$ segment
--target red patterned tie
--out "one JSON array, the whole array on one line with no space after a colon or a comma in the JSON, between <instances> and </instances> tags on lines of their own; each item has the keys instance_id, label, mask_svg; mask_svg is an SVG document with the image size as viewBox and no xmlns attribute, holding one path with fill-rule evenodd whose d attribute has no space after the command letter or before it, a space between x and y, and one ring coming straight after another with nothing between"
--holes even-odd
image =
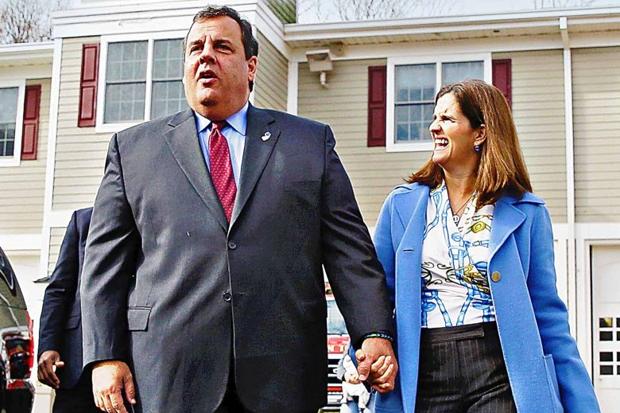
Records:
<instances>
[{"instance_id":1,"label":"red patterned tie","mask_svg":"<svg viewBox=\"0 0 620 413\"><path fill-rule=\"evenodd\" d=\"M221 131L225 126L227 122L212 122L212 129L209 136L210 170L212 181L222 205L228 222L230 222L235 200L237 190L234 178L228 143Z\"/></svg>"}]
</instances>

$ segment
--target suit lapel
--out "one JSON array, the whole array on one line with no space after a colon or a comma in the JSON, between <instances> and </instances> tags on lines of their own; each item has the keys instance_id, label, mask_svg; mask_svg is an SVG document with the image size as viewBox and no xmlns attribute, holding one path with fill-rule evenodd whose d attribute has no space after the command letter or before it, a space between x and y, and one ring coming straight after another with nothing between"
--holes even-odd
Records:
<instances>
[{"instance_id":1,"label":"suit lapel","mask_svg":"<svg viewBox=\"0 0 620 413\"><path fill-rule=\"evenodd\" d=\"M179 166L203 201L225 231L228 229L228 224L222 207L214 187L212 183L211 178L204 160L197 137L197 133L194 119L192 111L189 109L175 116L168 124L174 128L164 134L165 139L172 152L173 155Z\"/></svg>"},{"instance_id":2,"label":"suit lapel","mask_svg":"<svg viewBox=\"0 0 620 413\"><path fill-rule=\"evenodd\" d=\"M489 261L490 263L496 253L514 231L524 222L526 217L524 213L514 206L515 198L511 196L502 196L496 203L491 231L490 246L490 252Z\"/></svg>"},{"instance_id":3,"label":"suit lapel","mask_svg":"<svg viewBox=\"0 0 620 413\"><path fill-rule=\"evenodd\" d=\"M277 127L273 118L268 112L258 109L250 105L248 109L246 139L240 176L240 182L231 220L231 229L236 220L240 215L257 182L265 167L275 145L280 135L280 131Z\"/></svg>"}]
</instances>

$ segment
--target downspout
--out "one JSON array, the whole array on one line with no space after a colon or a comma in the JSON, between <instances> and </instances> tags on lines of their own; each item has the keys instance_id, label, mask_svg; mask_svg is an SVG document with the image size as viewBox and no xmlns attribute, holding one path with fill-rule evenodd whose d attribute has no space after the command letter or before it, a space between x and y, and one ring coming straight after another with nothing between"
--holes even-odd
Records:
<instances>
[{"instance_id":1,"label":"downspout","mask_svg":"<svg viewBox=\"0 0 620 413\"><path fill-rule=\"evenodd\" d=\"M559 24L563 47L564 89L565 124L566 188L567 234L567 264L568 298L570 311L569 312L569 319L573 334L577 336L581 326L585 326L577 318L579 301L578 298L578 285L576 261L575 213L575 186L574 153L573 102L572 77L572 59L568 29L567 17L560 17Z\"/></svg>"}]
</instances>

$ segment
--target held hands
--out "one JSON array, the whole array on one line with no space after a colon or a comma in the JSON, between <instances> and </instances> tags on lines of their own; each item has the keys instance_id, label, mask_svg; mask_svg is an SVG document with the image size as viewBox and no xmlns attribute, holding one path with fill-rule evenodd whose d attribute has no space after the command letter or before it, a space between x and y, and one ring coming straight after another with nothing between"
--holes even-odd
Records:
<instances>
[{"instance_id":1,"label":"held hands","mask_svg":"<svg viewBox=\"0 0 620 413\"><path fill-rule=\"evenodd\" d=\"M55 389L58 389L60 385L60 381L56 373L56 369L60 367L64 367L64 362L60 360L60 355L57 351L49 350L41 354L38 364L38 380L43 383Z\"/></svg>"},{"instance_id":2,"label":"held hands","mask_svg":"<svg viewBox=\"0 0 620 413\"><path fill-rule=\"evenodd\" d=\"M398 364L390 341L382 338L368 338L363 341L361 349L358 349L355 354L357 360L359 377L360 381L368 381L372 386L376 390L380 393L388 393L394 389L396 376L398 371Z\"/></svg>"},{"instance_id":3,"label":"held hands","mask_svg":"<svg viewBox=\"0 0 620 413\"><path fill-rule=\"evenodd\" d=\"M132 375L130 370L126 363L118 360L110 360L101 362L95 364L92 371L92 376L93 394L96 406L101 410L110 413L129 413L125 407L123 397L123 388L125 397L131 404L136 404L135 395L135 389Z\"/></svg>"}]
</instances>

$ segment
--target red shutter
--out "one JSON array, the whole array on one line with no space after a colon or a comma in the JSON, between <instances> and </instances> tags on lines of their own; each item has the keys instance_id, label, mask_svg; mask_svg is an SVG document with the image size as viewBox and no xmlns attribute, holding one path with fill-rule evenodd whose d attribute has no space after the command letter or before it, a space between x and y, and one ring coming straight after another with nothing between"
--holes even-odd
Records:
<instances>
[{"instance_id":1,"label":"red shutter","mask_svg":"<svg viewBox=\"0 0 620 413\"><path fill-rule=\"evenodd\" d=\"M380 147L386 145L386 91L387 87L386 82L386 66L372 66L368 68L368 124L367 147Z\"/></svg>"},{"instance_id":2,"label":"red shutter","mask_svg":"<svg viewBox=\"0 0 620 413\"><path fill-rule=\"evenodd\" d=\"M82 50L82 60L80 86L80 95L78 119L78 127L93 127L96 123L97 80L98 76L99 44L84 44Z\"/></svg>"},{"instance_id":3,"label":"red shutter","mask_svg":"<svg viewBox=\"0 0 620 413\"><path fill-rule=\"evenodd\" d=\"M22 160L37 160L37 148L39 129L40 97L41 97L41 85L27 85L25 92L25 97L23 121L21 157Z\"/></svg>"},{"instance_id":4,"label":"red shutter","mask_svg":"<svg viewBox=\"0 0 620 413\"><path fill-rule=\"evenodd\" d=\"M508 102L509 106L513 105L512 104L512 97L511 74L511 59L498 59L492 61L493 85L502 91Z\"/></svg>"}]
</instances>

